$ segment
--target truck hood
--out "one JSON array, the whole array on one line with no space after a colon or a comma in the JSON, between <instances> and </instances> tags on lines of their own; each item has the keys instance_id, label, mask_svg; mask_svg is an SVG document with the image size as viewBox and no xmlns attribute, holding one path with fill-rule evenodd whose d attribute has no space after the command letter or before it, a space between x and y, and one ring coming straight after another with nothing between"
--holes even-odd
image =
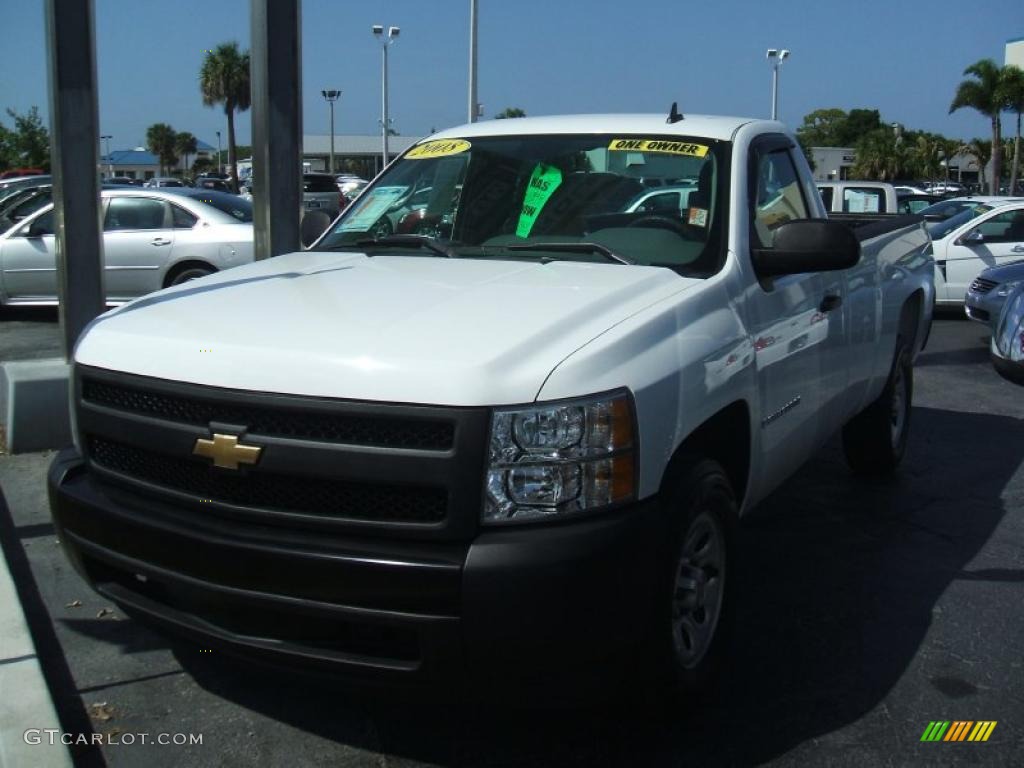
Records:
<instances>
[{"instance_id":1,"label":"truck hood","mask_svg":"<svg viewBox=\"0 0 1024 768\"><path fill-rule=\"evenodd\" d=\"M533 401L548 374L565 358L622 320L652 304L701 282L662 268L562 261L536 262L311 252L299 252L243 266L138 299L95 319L83 335L74 353L77 363L158 378L247 390L377 401L458 405L504 404Z\"/></svg>"}]
</instances>

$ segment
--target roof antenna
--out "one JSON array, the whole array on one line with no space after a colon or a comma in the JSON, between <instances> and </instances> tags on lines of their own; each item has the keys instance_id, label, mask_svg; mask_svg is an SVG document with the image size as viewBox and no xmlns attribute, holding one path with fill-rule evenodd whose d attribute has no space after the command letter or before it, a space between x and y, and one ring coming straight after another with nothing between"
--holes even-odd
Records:
<instances>
[{"instance_id":1,"label":"roof antenna","mask_svg":"<svg viewBox=\"0 0 1024 768\"><path fill-rule=\"evenodd\" d=\"M667 123L672 124L680 121L684 119L684 116L678 112L677 102L673 102L670 111L670 113L666 121Z\"/></svg>"}]
</instances>

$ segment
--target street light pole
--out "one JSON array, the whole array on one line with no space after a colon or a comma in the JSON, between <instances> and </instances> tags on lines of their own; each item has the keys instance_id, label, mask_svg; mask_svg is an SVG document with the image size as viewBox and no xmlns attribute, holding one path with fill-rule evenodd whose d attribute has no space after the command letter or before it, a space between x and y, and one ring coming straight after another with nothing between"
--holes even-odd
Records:
<instances>
[{"instance_id":1,"label":"street light pole","mask_svg":"<svg viewBox=\"0 0 1024 768\"><path fill-rule=\"evenodd\" d=\"M372 25L372 32L382 43L382 169L387 166L389 159L389 131L390 125L388 95L388 48L400 33L400 28L396 26L389 26L385 36L383 25Z\"/></svg>"},{"instance_id":2,"label":"street light pole","mask_svg":"<svg viewBox=\"0 0 1024 768\"><path fill-rule=\"evenodd\" d=\"M108 161L108 178L111 178L113 175L112 160L111 162L109 142L113 135L101 135L100 138L105 141L106 149L105 153Z\"/></svg>"},{"instance_id":3,"label":"street light pole","mask_svg":"<svg viewBox=\"0 0 1024 768\"><path fill-rule=\"evenodd\" d=\"M469 102L468 107L470 123L476 122L479 116L477 75L478 7L478 0L470 0L470 33L469 90Z\"/></svg>"},{"instance_id":4,"label":"street light pole","mask_svg":"<svg viewBox=\"0 0 1024 768\"><path fill-rule=\"evenodd\" d=\"M222 168L221 131L216 131L218 143L218 175L222 175L223 171Z\"/></svg>"},{"instance_id":5,"label":"street light pole","mask_svg":"<svg viewBox=\"0 0 1024 768\"><path fill-rule=\"evenodd\" d=\"M783 60L791 55L791 51L784 49L777 49L771 48L767 50L766 58L770 61L773 70L772 85L772 99L771 120L778 120L778 93L779 71Z\"/></svg>"},{"instance_id":6,"label":"street light pole","mask_svg":"<svg viewBox=\"0 0 1024 768\"><path fill-rule=\"evenodd\" d=\"M330 108L330 152L329 167L328 171L333 174L335 171L335 145L334 141L335 137L334 122L334 105L342 93L340 90L321 90L322 95L328 103Z\"/></svg>"}]
</instances>

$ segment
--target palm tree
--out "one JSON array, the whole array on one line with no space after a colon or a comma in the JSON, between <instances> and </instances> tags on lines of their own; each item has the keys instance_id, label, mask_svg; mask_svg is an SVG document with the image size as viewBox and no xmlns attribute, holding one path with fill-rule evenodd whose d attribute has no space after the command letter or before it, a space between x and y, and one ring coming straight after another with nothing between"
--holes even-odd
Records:
<instances>
[{"instance_id":1,"label":"palm tree","mask_svg":"<svg viewBox=\"0 0 1024 768\"><path fill-rule=\"evenodd\" d=\"M1002 88L1001 68L991 59L982 59L964 69L964 75L971 75L975 79L965 80L959 84L949 109L950 113L964 107L973 108L990 119L992 134L991 144L992 149L993 176L990 189L992 195L998 194L1001 169L1001 132L1000 115L1005 103Z\"/></svg>"},{"instance_id":2,"label":"palm tree","mask_svg":"<svg viewBox=\"0 0 1024 768\"><path fill-rule=\"evenodd\" d=\"M1024 111L1024 70L1014 65L1003 66L1002 75L1002 87L1005 100L1005 107L1016 113L1016 131L1014 139L1013 160L1009 190L1011 195L1015 194L1020 162L1021 118Z\"/></svg>"},{"instance_id":3,"label":"palm tree","mask_svg":"<svg viewBox=\"0 0 1024 768\"><path fill-rule=\"evenodd\" d=\"M184 168L187 173L189 167L188 161L189 155L197 153L197 140L194 135L187 131L176 134L175 144L175 148L178 153L184 156Z\"/></svg>"},{"instance_id":4,"label":"palm tree","mask_svg":"<svg viewBox=\"0 0 1024 768\"><path fill-rule=\"evenodd\" d=\"M962 155L966 154L974 156L979 166L979 181L983 186L985 183L985 169L993 155L992 144L989 140L984 140L979 138L975 138L964 144L958 149L958 153Z\"/></svg>"},{"instance_id":5,"label":"palm tree","mask_svg":"<svg viewBox=\"0 0 1024 768\"><path fill-rule=\"evenodd\" d=\"M235 110L246 111L251 105L250 80L250 57L248 51L240 51L236 41L221 44L213 51L206 55L200 73L200 88L204 105L209 106L223 103L228 125L228 142L229 164L234 190L238 192L238 182L234 117Z\"/></svg>"},{"instance_id":6,"label":"palm tree","mask_svg":"<svg viewBox=\"0 0 1024 768\"><path fill-rule=\"evenodd\" d=\"M502 119L524 117L526 116L526 112L520 108L514 107L509 107L495 115L495 119Z\"/></svg>"},{"instance_id":7,"label":"palm tree","mask_svg":"<svg viewBox=\"0 0 1024 768\"><path fill-rule=\"evenodd\" d=\"M905 178L913 163L911 151L901 138L894 138L892 131L887 128L871 131L855 144L855 163L852 171L858 177L867 179L890 180Z\"/></svg>"},{"instance_id":8,"label":"palm tree","mask_svg":"<svg viewBox=\"0 0 1024 768\"><path fill-rule=\"evenodd\" d=\"M926 134L922 133L916 137L915 143L911 147L911 153L913 176L933 180L937 178L941 171L940 157L944 154L944 138L933 134Z\"/></svg>"},{"instance_id":9,"label":"palm tree","mask_svg":"<svg viewBox=\"0 0 1024 768\"><path fill-rule=\"evenodd\" d=\"M176 164L178 159L176 148L176 133L170 125L163 123L157 123L150 126L147 130L146 136L148 149L158 157L161 176L165 175L165 169Z\"/></svg>"}]
</instances>

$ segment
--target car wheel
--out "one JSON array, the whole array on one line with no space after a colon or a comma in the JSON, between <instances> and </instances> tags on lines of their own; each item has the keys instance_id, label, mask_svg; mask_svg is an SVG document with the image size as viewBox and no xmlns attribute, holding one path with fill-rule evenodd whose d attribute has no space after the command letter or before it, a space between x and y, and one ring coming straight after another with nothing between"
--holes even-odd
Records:
<instances>
[{"instance_id":1,"label":"car wheel","mask_svg":"<svg viewBox=\"0 0 1024 768\"><path fill-rule=\"evenodd\" d=\"M877 399L863 411L846 424L842 431L844 453L848 464L857 474L884 475L894 472L904 455L909 434L913 389L913 371L909 351L901 338L898 338L891 371L885 387Z\"/></svg>"},{"instance_id":2,"label":"car wheel","mask_svg":"<svg viewBox=\"0 0 1024 768\"><path fill-rule=\"evenodd\" d=\"M675 693L691 693L702 689L715 677L731 633L734 572L733 562L732 527L737 517L736 500L727 475L719 463L709 460L690 460L665 498L670 529L655 631L663 670L667 672L667 681Z\"/></svg>"},{"instance_id":3,"label":"car wheel","mask_svg":"<svg viewBox=\"0 0 1024 768\"><path fill-rule=\"evenodd\" d=\"M187 267L175 273L167 283L167 287L179 285L186 282L212 274L216 271L211 267L198 266L193 266Z\"/></svg>"}]
</instances>

